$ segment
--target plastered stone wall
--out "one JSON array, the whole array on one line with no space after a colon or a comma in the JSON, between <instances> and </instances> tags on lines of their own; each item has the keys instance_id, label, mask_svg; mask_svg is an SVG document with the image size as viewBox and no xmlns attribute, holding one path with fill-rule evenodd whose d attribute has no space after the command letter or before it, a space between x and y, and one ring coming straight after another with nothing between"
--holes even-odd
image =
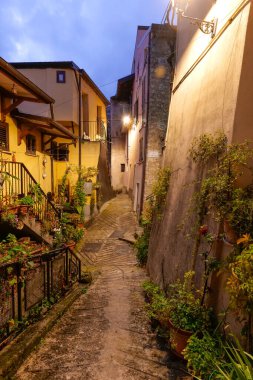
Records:
<instances>
[{"instance_id":1,"label":"plastered stone wall","mask_svg":"<svg viewBox=\"0 0 253 380\"><path fill-rule=\"evenodd\" d=\"M253 79L249 67L252 57L252 32L253 20L250 2L246 5L226 28L221 30L236 9L236 1L219 8L219 0L216 5L220 13L216 15L220 21L218 25L218 32L221 31L213 42L208 36L196 31L191 40L183 50L177 47L180 51L176 68L176 75L174 79L174 91L171 101L167 136L162 165L172 167L173 172L167 198L163 219L154 224L151 237L149 253L148 269L152 279L156 282L164 286L182 276L185 271L195 269L199 277L202 271L201 259L199 255L195 265L192 269L192 254L197 234L194 215L191 211L191 200L198 187L195 182L200 176L199 167L191 162L189 158L189 152L193 139L204 133L213 133L220 130L226 133L230 142L244 141L253 137L252 127L253 113L253 107L249 105L253 95ZM224 280L213 279L217 286L214 302L219 310L225 307L227 302L224 290ZM212 232L217 232L220 226L210 225ZM217 255L221 255L221 246L216 246ZM203 57L198 59L206 47L209 47ZM208 4L208 10L213 16L214 12ZM180 25L179 34L177 43L180 44ZM194 26L189 24L189 30ZM198 62L193 69L192 65Z\"/></svg>"}]
</instances>

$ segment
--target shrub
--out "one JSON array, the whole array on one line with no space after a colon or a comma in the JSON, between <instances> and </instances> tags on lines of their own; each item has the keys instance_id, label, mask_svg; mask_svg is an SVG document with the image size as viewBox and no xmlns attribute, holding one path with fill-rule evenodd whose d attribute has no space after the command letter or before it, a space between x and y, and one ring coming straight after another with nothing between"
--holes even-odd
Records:
<instances>
[{"instance_id":1,"label":"shrub","mask_svg":"<svg viewBox=\"0 0 253 380\"><path fill-rule=\"evenodd\" d=\"M144 230L143 234L138 237L134 245L137 250L137 255L136 253L137 260L140 266L145 266L147 262L148 256L149 237L149 233L146 233L148 232Z\"/></svg>"}]
</instances>

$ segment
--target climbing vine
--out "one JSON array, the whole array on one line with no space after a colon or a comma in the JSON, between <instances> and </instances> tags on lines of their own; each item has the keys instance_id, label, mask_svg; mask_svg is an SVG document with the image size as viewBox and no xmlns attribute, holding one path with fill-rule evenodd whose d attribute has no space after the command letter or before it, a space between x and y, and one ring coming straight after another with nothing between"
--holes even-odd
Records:
<instances>
[{"instance_id":1,"label":"climbing vine","mask_svg":"<svg viewBox=\"0 0 253 380\"><path fill-rule=\"evenodd\" d=\"M157 179L154 183L152 189L152 194L148 198L144 206L144 210L142 214L141 223L143 227L143 234L138 237L135 244L135 248L137 249L137 259L140 265L144 266L147 262L149 242L151 231L152 221L153 223L154 219L159 220L161 219L163 214L166 201L167 192L168 192L171 173L170 168L164 168L159 170L158 174Z\"/></svg>"}]
</instances>

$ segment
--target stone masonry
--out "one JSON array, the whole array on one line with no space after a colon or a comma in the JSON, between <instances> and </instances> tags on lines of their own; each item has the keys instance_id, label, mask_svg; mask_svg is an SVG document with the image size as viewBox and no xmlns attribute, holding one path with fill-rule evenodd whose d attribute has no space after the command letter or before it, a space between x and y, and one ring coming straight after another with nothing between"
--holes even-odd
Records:
<instances>
[{"instance_id":1,"label":"stone masonry","mask_svg":"<svg viewBox=\"0 0 253 380\"><path fill-rule=\"evenodd\" d=\"M152 186L157 177L157 173L161 164L162 151L164 144L168 121L168 112L171 94L171 90L173 77L173 66L171 63L171 56L173 56L175 45L175 32L167 25L159 25L153 24L151 28L150 45L150 57L149 80L149 94L148 105L147 145L145 174L144 197L144 203L146 198L146 197L152 193Z\"/></svg>"}]
</instances>

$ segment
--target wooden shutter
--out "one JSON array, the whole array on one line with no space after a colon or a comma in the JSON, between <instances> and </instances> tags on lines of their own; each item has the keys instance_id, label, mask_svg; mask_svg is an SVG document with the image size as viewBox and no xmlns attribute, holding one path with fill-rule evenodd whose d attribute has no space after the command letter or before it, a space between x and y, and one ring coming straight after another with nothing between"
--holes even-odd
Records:
<instances>
[{"instance_id":1,"label":"wooden shutter","mask_svg":"<svg viewBox=\"0 0 253 380\"><path fill-rule=\"evenodd\" d=\"M9 150L9 129L8 124L4 122L0 122L0 149Z\"/></svg>"}]
</instances>

